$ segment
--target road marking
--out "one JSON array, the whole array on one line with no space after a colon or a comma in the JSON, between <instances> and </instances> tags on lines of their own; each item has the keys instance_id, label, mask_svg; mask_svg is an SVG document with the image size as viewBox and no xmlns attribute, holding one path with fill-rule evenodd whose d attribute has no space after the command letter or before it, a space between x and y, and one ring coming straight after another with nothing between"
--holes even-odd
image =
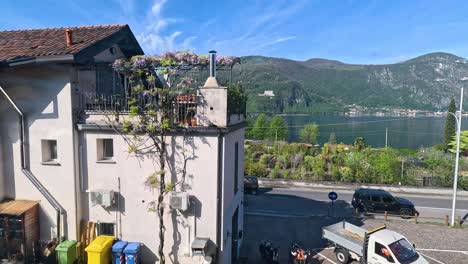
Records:
<instances>
[{"instance_id":1,"label":"road marking","mask_svg":"<svg viewBox=\"0 0 468 264\"><path fill-rule=\"evenodd\" d=\"M442 252L459 253L468 254L468 251L452 250L435 249L422 249L418 248L417 251L427 251Z\"/></svg>"},{"instance_id":2,"label":"road marking","mask_svg":"<svg viewBox=\"0 0 468 264\"><path fill-rule=\"evenodd\" d=\"M421 253L422 252L418 252L425 257L430 259L440 264L446 264L433 258Z\"/></svg>"},{"instance_id":3,"label":"road marking","mask_svg":"<svg viewBox=\"0 0 468 264\"><path fill-rule=\"evenodd\" d=\"M302 215L284 214L285 213L275 212L270 212L252 211L245 211L245 214L248 215L261 216L278 217L289 218L294 217L299 218L303 217L307 217L309 216Z\"/></svg>"},{"instance_id":4,"label":"road marking","mask_svg":"<svg viewBox=\"0 0 468 264\"><path fill-rule=\"evenodd\" d=\"M323 258L334 264L338 264L337 263L333 261L329 258L318 252L319 251L311 250L313 251L318 255Z\"/></svg>"},{"instance_id":5,"label":"road marking","mask_svg":"<svg viewBox=\"0 0 468 264\"><path fill-rule=\"evenodd\" d=\"M432 209L441 210L450 210L450 211L453 209L449 208L443 208L431 207L417 206L416 204L416 208ZM467 211L468 209L458 208L455 210L460 211Z\"/></svg>"}]
</instances>

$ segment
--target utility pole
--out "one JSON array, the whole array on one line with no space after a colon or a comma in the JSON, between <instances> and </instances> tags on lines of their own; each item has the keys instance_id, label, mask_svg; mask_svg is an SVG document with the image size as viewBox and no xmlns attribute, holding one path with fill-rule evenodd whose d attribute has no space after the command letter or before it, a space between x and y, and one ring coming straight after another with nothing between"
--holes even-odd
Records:
<instances>
[{"instance_id":1,"label":"utility pole","mask_svg":"<svg viewBox=\"0 0 468 264\"><path fill-rule=\"evenodd\" d=\"M385 147L389 146L388 145L388 128L386 128L385 137Z\"/></svg>"},{"instance_id":2,"label":"utility pole","mask_svg":"<svg viewBox=\"0 0 468 264\"><path fill-rule=\"evenodd\" d=\"M454 226L455 224L456 204L457 194L458 172L459 162L460 142L461 124L462 120L463 98L463 88L464 90L463 86L461 89L460 102L460 110L456 113L455 118L457 122L456 146L456 154L455 167L453 185L453 201L452 206L451 225Z\"/></svg>"},{"instance_id":3,"label":"utility pole","mask_svg":"<svg viewBox=\"0 0 468 264\"><path fill-rule=\"evenodd\" d=\"M400 182L401 182L404 176L404 159L402 159L401 170L401 177Z\"/></svg>"}]
</instances>

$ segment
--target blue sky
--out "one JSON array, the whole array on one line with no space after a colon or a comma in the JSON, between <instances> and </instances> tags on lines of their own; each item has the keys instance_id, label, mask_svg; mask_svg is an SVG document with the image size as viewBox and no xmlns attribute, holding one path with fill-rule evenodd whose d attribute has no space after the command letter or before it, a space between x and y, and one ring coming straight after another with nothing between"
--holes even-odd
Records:
<instances>
[{"instance_id":1,"label":"blue sky","mask_svg":"<svg viewBox=\"0 0 468 264\"><path fill-rule=\"evenodd\" d=\"M129 24L147 54L160 53L165 50L178 50L189 49L203 54L212 48L225 55L260 55L282 57L300 60L319 57L339 60L350 63L391 63L400 61L430 52L439 51L449 52L464 57L468 57L468 1L413 1L385 0L375 1L353 0L197 0L42 0L0 1L0 30L122 23Z\"/></svg>"}]
</instances>

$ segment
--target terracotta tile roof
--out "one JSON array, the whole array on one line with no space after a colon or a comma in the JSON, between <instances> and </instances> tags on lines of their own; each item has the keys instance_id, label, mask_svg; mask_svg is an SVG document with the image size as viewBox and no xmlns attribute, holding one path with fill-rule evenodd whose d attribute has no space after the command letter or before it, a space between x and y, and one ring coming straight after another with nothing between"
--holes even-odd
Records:
<instances>
[{"instance_id":1,"label":"terracotta tile roof","mask_svg":"<svg viewBox=\"0 0 468 264\"><path fill-rule=\"evenodd\" d=\"M12 200L10 201L5 201L1 203L0 204L0 214L21 216L19 215L21 215L38 204L40 203L38 201L20 200Z\"/></svg>"},{"instance_id":2,"label":"terracotta tile roof","mask_svg":"<svg viewBox=\"0 0 468 264\"><path fill-rule=\"evenodd\" d=\"M127 25L100 25L96 26L86 26L63 28L54 28L40 29L22 30L0 31L0 62L13 59L36 57L55 55L75 54L84 49L114 34L129 26ZM66 39L66 29L70 29L72 33L72 45L67 48Z\"/></svg>"}]
</instances>

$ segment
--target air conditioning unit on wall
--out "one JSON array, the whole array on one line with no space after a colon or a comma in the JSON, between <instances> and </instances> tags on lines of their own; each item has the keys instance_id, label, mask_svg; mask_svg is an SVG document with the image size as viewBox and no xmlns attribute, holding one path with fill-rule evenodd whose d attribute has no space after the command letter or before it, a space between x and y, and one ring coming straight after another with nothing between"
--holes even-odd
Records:
<instances>
[{"instance_id":1,"label":"air conditioning unit on wall","mask_svg":"<svg viewBox=\"0 0 468 264\"><path fill-rule=\"evenodd\" d=\"M115 194L113 190L94 190L90 192L90 202L93 206L98 205L100 205L106 208L111 206L115 204Z\"/></svg>"},{"instance_id":2,"label":"air conditioning unit on wall","mask_svg":"<svg viewBox=\"0 0 468 264\"><path fill-rule=\"evenodd\" d=\"M170 207L177 210L184 211L188 210L189 206L190 206L190 202L188 193L184 192L173 192L170 197L169 202Z\"/></svg>"}]
</instances>

